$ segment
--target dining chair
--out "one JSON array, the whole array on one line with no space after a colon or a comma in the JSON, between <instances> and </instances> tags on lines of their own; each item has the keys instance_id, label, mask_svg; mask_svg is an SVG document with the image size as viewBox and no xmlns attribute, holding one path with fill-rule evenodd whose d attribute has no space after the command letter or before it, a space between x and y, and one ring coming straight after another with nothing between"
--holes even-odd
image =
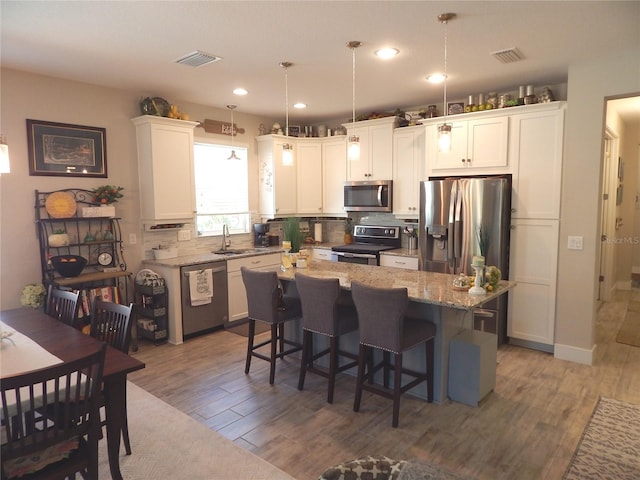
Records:
<instances>
[{"instance_id":1,"label":"dining chair","mask_svg":"<svg viewBox=\"0 0 640 480\"><path fill-rule=\"evenodd\" d=\"M339 336L358 330L358 324L357 313L352 302L341 294L339 278L314 278L296 272L295 278L296 286L301 300L302 312L303 341L301 365L299 376L298 389L303 390L306 373L311 372L328 378L328 384L327 403L333 403L336 374L357 366L357 355L339 350ZM315 335L322 335L328 337L330 346L314 354L313 340ZM329 370L315 365L315 361L329 354ZM353 360L339 365L340 356Z\"/></svg>"},{"instance_id":2,"label":"dining chair","mask_svg":"<svg viewBox=\"0 0 640 480\"><path fill-rule=\"evenodd\" d=\"M299 299L284 293L279 284L277 273L272 271L251 270L241 266L241 273L247 296L249 325L248 342L245 369L245 374L249 374L252 356L268 361L270 365L269 384L274 385L276 360L290 354L302 350L302 344L284 338L284 323L301 317L301 308ZM270 339L255 345L255 321L263 322L270 325ZM269 357L255 350L268 345L271 347ZM289 348L285 348L288 344Z\"/></svg>"},{"instance_id":3,"label":"dining chair","mask_svg":"<svg viewBox=\"0 0 640 480\"><path fill-rule=\"evenodd\" d=\"M429 403L433 401L434 369L434 348L436 329L434 324L424 319L413 318L406 315L409 303L406 288L381 288L369 286L354 280L351 284L352 297L358 313L360 340L354 411L359 412L363 389L393 400L393 408L392 427L398 427L400 400L401 394L414 387L423 381L427 383L427 399ZM425 345L426 365L426 372L419 372L402 367L403 353L421 344ZM372 353L373 348L383 351L382 361L374 365ZM383 368L383 386L373 383L374 374ZM389 374L393 365L393 388L389 388ZM402 375L413 377L411 381L402 386ZM393 364L389 355L393 353Z\"/></svg>"},{"instance_id":4,"label":"dining chair","mask_svg":"<svg viewBox=\"0 0 640 480\"><path fill-rule=\"evenodd\" d=\"M92 311L90 327L90 335L95 338L102 341L128 355L131 339L131 327L133 304L127 306L119 304L96 299ZM124 445L127 455L131 455L131 449L129 437L126 404L125 400L125 410L123 414L122 431ZM126 400L126 382L124 395ZM102 425L106 425L106 421L102 421Z\"/></svg>"},{"instance_id":5,"label":"dining chair","mask_svg":"<svg viewBox=\"0 0 640 480\"><path fill-rule=\"evenodd\" d=\"M85 478L98 479L98 444L100 432L99 402L106 346L102 344L97 352L73 361L66 362L22 374L4 377L1 383L2 424L4 429L3 442L0 448L2 479L24 478L42 480L73 478L78 471ZM55 421L42 422L41 411L51 412Z\"/></svg>"},{"instance_id":6,"label":"dining chair","mask_svg":"<svg viewBox=\"0 0 640 480\"><path fill-rule=\"evenodd\" d=\"M70 326L75 326L76 319L77 315L79 292L74 292L55 288L53 285L49 285L48 289L46 307L45 313L46 313L50 316L59 320Z\"/></svg>"}]
</instances>

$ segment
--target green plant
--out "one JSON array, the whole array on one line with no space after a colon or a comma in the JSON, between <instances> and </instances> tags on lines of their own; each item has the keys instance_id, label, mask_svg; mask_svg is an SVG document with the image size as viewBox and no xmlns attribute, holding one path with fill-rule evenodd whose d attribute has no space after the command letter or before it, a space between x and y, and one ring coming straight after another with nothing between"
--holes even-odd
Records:
<instances>
[{"instance_id":1,"label":"green plant","mask_svg":"<svg viewBox=\"0 0 640 480\"><path fill-rule=\"evenodd\" d=\"M479 246L480 255L486 257L486 253L488 252L489 238L489 233L486 228L481 225L477 228L476 234Z\"/></svg>"},{"instance_id":2,"label":"green plant","mask_svg":"<svg viewBox=\"0 0 640 480\"><path fill-rule=\"evenodd\" d=\"M121 192L124 188L119 186L109 185L104 185L96 188L92 190L94 197L94 202L99 204L106 205L117 202L118 199L123 197L123 194Z\"/></svg>"},{"instance_id":3,"label":"green plant","mask_svg":"<svg viewBox=\"0 0 640 480\"><path fill-rule=\"evenodd\" d=\"M53 232L53 234L64 234L66 233L65 229L54 229Z\"/></svg>"},{"instance_id":4,"label":"green plant","mask_svg":"<svg viewBox=\"0 0 640 480\"><path fill-rule=\"evenodd\" d=\"M291 241L291 253L298 252L302 243L303 239L303 235L300 231L300 219L296 217L289 217L285 222L284 227L283 225L285 240Z\"/></svg>"}]
</instances>

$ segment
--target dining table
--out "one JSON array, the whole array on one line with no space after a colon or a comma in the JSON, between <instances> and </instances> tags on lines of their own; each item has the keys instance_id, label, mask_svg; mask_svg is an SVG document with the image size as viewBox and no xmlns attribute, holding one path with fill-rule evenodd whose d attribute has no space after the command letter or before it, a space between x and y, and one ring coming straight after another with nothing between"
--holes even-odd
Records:
<instances>
[{"instance_id":1,"label":"dining table","mask_svg":"<svg viewBox=\"0 0 640 480\"><path fill-rule=\"evenodd\" d=\"M100 348L101 342L94 338L45 314L42 310L24 307L0 312L3 334L8 333L3 329L16 331L16 341L10 336L3 339L0 351L0 377L24 373L39 367L36 362L55 363L72 361L95 352ZM120 442L126 402L126 388L127 374L145 368L145 363L112 347L107 346L103 375L103 390L105 398L106 432L109 464L111 476L114 480L122 480L119 462ZM34 357L33 343L39 345L44 351Z\"/></svg>"}]
</instances>

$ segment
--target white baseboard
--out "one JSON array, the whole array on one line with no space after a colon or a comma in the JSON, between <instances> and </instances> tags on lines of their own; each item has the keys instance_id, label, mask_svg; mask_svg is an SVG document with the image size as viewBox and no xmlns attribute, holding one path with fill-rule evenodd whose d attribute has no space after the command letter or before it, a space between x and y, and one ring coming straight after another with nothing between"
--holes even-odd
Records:
<instances>
[{"instance_id":1,"label":"white baseboard","mask_svg":"<svg viewBox=\"0 0 640 480\"><path fill-rule=\"evenodd\" d=\"M565 360L588 365L592 365L595 354L596 344L590 350L556 343L554 346L554 358Z\"/></svg>"}]
</instances>

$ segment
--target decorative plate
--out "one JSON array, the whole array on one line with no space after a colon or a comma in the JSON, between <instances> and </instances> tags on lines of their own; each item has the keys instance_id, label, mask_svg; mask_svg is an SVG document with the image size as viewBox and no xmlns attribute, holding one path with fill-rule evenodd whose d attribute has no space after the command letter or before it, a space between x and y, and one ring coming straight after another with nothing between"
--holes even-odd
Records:
<instances>
[{"instance_id":1,"label":"decorative plate","mask_svg":"<svg viewBox=\"0 0 640 480\"><path fill-rule=\"evenodd\" d=\"M69 192L54 192L48 196L45 202L45 208L51 218L69 218L75 215L77 208L77 204L73 195Z\"/></svg>"}]
</instances>

